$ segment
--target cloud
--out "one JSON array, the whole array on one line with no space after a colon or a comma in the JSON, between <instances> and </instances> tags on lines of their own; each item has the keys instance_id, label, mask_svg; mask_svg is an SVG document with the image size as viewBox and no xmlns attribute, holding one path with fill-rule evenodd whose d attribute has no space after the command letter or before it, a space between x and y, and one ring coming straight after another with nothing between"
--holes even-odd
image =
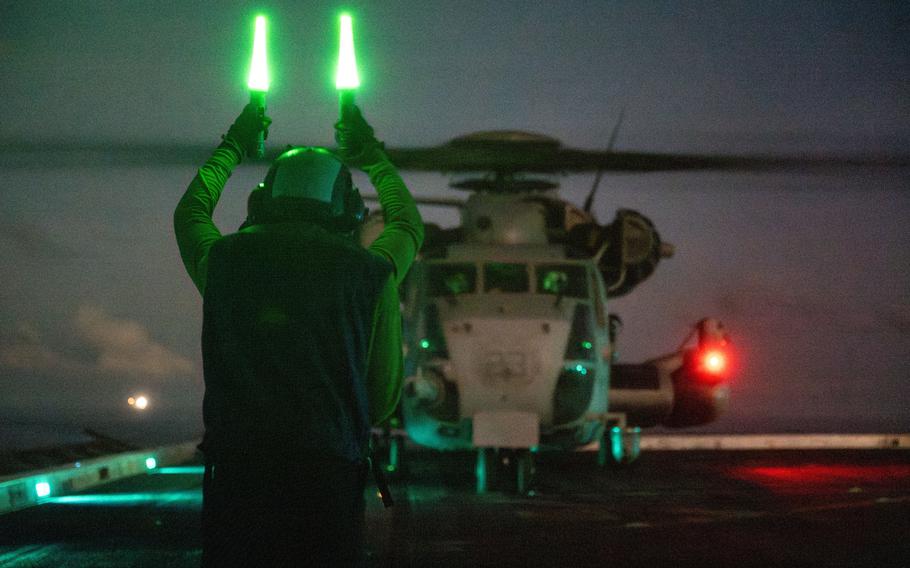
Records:
<instances>
[{"instance_id":1,"label":"cloud","mask_svg":"<svg viewBox=\"0 0 910 568\"><path fill-rule=\"evenodd\" d=\"M74 258L76 254L72 249L54 240L41 228L32 224L7 219L0 221L0 238L8 241L19 251L31 257L58 259Z\"/></svg>"},{"instance_id":2,"label":"cloud","mask_svg":"<svg viewBox=\"0 0 910 568\"><path fill-rule=\"evenodd\" d=\"M61 347L48 344L34 324L29 322L20 323L14 334L0 344L0 366L15 370L62 373L89 373L136 379L164 379L192 374L196 368L191 361L155 341L144 326L135 321L113 318L97 306L81 306L72 317L73 338L79 353L87 356L75 357Z\"/></svg>"},{"instance_id":3,"label":"cloud","mask_svg":"<svg viewBox=\"0 0 910 568\"><path fill-rule=\"evenodd\" d=\"M32 322L24 322L19 324L11 341L7 342L0 346L0 366L11 369L42 371L75 371L81 369L83 365L44 345L37 327Z\"/></svg>"},{"instance_id":4,"label":"cloud","mask_svg":"<svg viewBox=\"0 0 910 568\"><path fill-rule=\"evenodd\" d=\"M83 306L77 310L74 322L77 336L98 351L96 366L97 370L110 373L159 378L165 378L170 376L191 374L195 368L192 362L153 340L147 330L139 323L128 320L120 320L113 318L97 307Z\"/></svg>"}]
</instances>

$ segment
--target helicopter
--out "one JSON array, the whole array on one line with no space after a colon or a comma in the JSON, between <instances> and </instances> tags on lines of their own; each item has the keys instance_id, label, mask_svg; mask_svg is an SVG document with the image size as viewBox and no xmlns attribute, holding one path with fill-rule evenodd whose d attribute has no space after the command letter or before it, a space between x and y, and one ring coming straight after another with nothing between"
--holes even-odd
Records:
<instances>
[{"instance_id":1,"label":"helicopter","mask_svg":"<svg viewBox=\"0 0 910 568\"><path fill-rule=\"evenodd\" d=\"M734 355L727 330L717 318L702 317L677 349L638 363L619 362L617 344L623 320L608 311L609 300L629 294L652 275L660 262L673 256L676 248L661 237L652 221L636 210L619 209L610 223L600 223L590 210L604 172L735 171L827 171L847 167L907 167L904 157L749 156L665 154L613 150L624 113L620 113L605 151L570 149L553 137L525 131L483 131L458 137L432 148L388 149L389 157L400 169L468 174L450 183L451 188L473 192L466 200L416 198L419 204L454 207L460 210L460 225L447 230L428 223L425 243L401 290L407 377L398 415L380 438L390 473L400 471L405 434L416 444L439 450L477 451L475 474L478 493L497 485L527 492L534 470L534 455L541 450L572 450L596 443L598 465L627 465L639 458L641 429L656 426L680 428L710 424L728 408ZM593 185L581 208L557 195L559 183L541 176L596 171ZM382 219L372 215L361 236L365 245L380 233Z\"/></svg>"},{"instance_id":2,"label":"helicopter","mask_svg":"<svg viewBox=\"0 0 910 568\"><path fill-rule=\"evenodd\" d=\"M732 167L732 163L666 158L662 165L639 153L624 166L615 161L615 128L607 152L594 153L563 149L558 139L523 131L488 131L461 136L436 149L389 150L391 160L403 169L483 172L453 182L450 187L473 192L466 200L417 198L418 203L459 208L461 224L448 230L428 223L425 243L401 290L407 375L398 418L394 421L414 443L439 450L473 450L477 452L476 481L480 493L505 476L518 492L527 492L534 469L534 454L541 449L570 450L597 442L599 465L632 463L639 455L641 428L653 426L684 427L711 423L726 409L729 397L729 339L721 322L707 316L694 325L695 345L684 342L681 348L639 364L619 363L616 355L621 319L606 308L610 299L628 294L653 274L659 262L673 256L675 246L662 240L652 221L637 211L620 209L611 223L601 225L590 211L603 169L686 169L696 167ZM525 175L596 168L598 177L582 208L557 196L558 182ZM404 436L390 435L385 445L389 472L399 471ZM366 245L382 231L382 217L373 215L367 222L361 238Z\"/></svg>"}]
</instances>

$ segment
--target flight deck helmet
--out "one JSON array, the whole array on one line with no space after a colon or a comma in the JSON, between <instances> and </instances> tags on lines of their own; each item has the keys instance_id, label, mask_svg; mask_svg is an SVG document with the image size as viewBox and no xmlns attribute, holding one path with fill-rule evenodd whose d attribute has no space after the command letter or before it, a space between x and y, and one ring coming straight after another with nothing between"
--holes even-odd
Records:
<instances>
[{"instance_id":1,"label":"flight deck helmet","mask_svg":"<svg viewBox=\"0 0 910 568\"><path fill-rule=\"evenodd\" d=\"M248 217L240 229L257 224L299 221L316 223L336 232L351 232L365 220L366 208L357 188L353 185L350 171L335 154L324 148L316 147L294 147L281 154L272 164L263 182L251 192L248 201Z\"/></svg>"}]
</instances>

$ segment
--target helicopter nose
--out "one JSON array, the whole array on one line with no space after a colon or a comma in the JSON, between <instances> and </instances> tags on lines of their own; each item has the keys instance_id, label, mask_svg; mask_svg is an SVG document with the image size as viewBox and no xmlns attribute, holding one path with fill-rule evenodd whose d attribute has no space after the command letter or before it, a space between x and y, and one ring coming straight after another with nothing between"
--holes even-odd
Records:
<instances>
[{"instance_id":1,"label":"helicopter nose","mask_svg":"<svg viewBox=\"0 0 910 568\"><path fill-rule=\"evenodd\" d=\"M484 353L482 364L483 371L481 376L488 385L492 385L504 383L509 383L517 385L530 383L534 377L529 373L529 363L535 372L540 362L529 361L529 357L533 359L533 354L515 350L505 351L491 350Z\"/></svg>"}]
</instances>

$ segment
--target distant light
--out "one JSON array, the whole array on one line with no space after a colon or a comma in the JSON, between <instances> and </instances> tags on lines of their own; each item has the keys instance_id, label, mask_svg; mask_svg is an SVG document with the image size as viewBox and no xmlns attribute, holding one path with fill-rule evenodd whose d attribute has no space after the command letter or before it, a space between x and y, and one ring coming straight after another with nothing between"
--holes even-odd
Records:
<instances>
[{"instance_id":1,"label":"distant light","mask_svg":"<svg viewBox=\"0 0 910 568\"><path fill-rule=\"evenodd\" d=\"M136 399L133 397L129 397L127 401L130 406L134 406L136 402Z\"/></svg>"},{"instance_id":2,"label":"distant light","mask_svg":"<svg viewBox=\"0 0 910 568\"><path fill-rule=\"evenodd\" d=\"M148 457L145 461L146 468L150 470L155 469L157 466L157 462L156 458L152 457Z\"/></svg>"},{"instance_id":3,"label":"distant light","mask_svg":"<svg viewBox=\"0 0 910 568\"><path fill-rule=\"evenodd\" d=\"M582 343L582 347L585 349L590 349L594 346L593 345L590 341L583 341Z\"/></svg>"},{"instance_id":4,"label":"distant light","mask_svg":"<svg viewBox=\"0 0 910 568\"><path fill-rule=\"evenodd\" d=\"M428 349L430 345L430 343L428 339L422 339L420 343L421 348L426 349Z\"/></svg>"},{"instance_id":5,"label":"distant light","mask_svg":"<svg viewBox=\"0 0 910 568\"><path fill-rule=\"evenodd\" d=\"M41 498L49 496L51 492L51 488L49 482L40 482L35 485L35 490L37 497Z\"/></svg>"},{"instance_id":6,"label":"distant light","mask_svg":"<svg viewBox=\"0 0 910 568\"><path fill-rule=\"evenodd\" d=\"M575 369L578 373L582 375L586 375L588 371L587 368L580 364L579 364L577 365L576 365Z\"/></svg>"},{"instance_id":7,"label":"distant light","mask_svg":"<svg viewBox=\"0 0 910 568\"><path fill-rule=\"evenodd\" d=\"M144 396L140 396L135 399L135 408L142 410L146 409L149 403L148 398Z\"/></svg>"}]
</instances>

